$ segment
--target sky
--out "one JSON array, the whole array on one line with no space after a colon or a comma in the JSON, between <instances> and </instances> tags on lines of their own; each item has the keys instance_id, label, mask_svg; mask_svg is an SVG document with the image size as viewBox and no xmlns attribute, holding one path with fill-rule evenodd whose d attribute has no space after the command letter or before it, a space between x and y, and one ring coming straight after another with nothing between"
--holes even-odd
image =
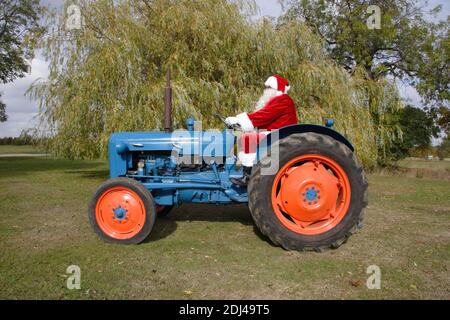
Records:
<instances>
[{"instance_id":1,"label":"sky","mask_svg":"<svg viewBox=\"0 0 450 320\"><path fill-rule=\"evenodd\" d=\"M30 85L35 81L39 79L46 79L48 72L48 64L38 51L31 64L31 73L22 78L18 79L11 83L0 85L1 99L7 106L8 121L4 122L0 122L0 137L13 136L19 136L23 129L32 128L37 122L38 102L29 99L25 94ZM259 7L261 16L271 16L276 17L280 15L282 10L278 0L256 0ZM404 100L416 106L420 106L420 98L414 88L400 83L398 83L399 90ZM445 0L431 0L428 5L432 7L439 4L443 5L443 9L439 17L440 20L444 20L450 13L450 2ZM41 3L56 6L61 4L63 0L41 0Z\"/></svg>"}]
</instances>

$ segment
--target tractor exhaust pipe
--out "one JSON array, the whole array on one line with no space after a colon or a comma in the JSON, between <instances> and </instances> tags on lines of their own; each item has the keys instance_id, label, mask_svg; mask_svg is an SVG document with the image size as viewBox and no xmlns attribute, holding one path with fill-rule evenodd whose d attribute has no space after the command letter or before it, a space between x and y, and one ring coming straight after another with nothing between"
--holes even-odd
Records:
<instances>
[{"instance_id":1,"label":"tractor exhaust pipe","mask_svg":"<svg viewBox=\"0 0 450 320\"><path fill-rule=\"evenodd\" d=\"M172 90L170 82L171 78L170 67L167 71L166 78L166 82L164 96L164 126L165 132L171 132L172 130Z\"/></svg>"}]
</instances>

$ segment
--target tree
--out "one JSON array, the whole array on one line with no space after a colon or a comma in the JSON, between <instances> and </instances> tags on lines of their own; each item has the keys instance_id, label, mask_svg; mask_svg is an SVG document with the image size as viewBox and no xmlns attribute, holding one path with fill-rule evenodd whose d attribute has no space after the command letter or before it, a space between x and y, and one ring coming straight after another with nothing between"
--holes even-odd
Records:
<instances>
[{"instance_id":1,"label":"tree","mask_svg":"<svg viewBox=\"0 0 450 320\"><path fill-rule=\"evenodd\" d=\"M440 107L439 109L437 123L438 125L444 133L445 132L448 136L450 133L450 109L445 107Z\"/></svg>"},{"instance_id":2,"label":"tree","mask_svg":"<svg viewBox=\"0 0 450 320\"><path fill-rule=\"evenodd\" d=\"M450 109L446 107L442 106L440 107L432 107L428 109L427 110L431 118L435 119L436 124L440 127L441 131L446 135L450 134Z\"/></svg>"},{"instance_id":3,"label":"tree","mask_svg":"<svg viewBox=\"0 0 450 320\"><path fill-rule=\"evenodd\" d=\"M424 10L426 3L420 7L418 0L302 0L300 1L288 1L288 10L280 21L303 20L326 42L328 52L332 58L350 72L354 72L358 67L362 67L370 79L376 80L389 75L407 81L412 85L416 86L421 94L435 100L449 100L449 47L448 22L433 23L424 19L428 15L435 15L440 12L441 6L436 7L429 11ZM377 12L372 9L375 4L380 10L380 26L368 27Z\"/></svg>"},{"instance_id":4,"label":"tree","mask_svg":"<svg viewBox=\"0 0 450 320\"><path fill-rule=\"evenodd\" d=\"M28 68L27 59L32 59L37 40L44 30L39 23L40 14L44 11L40 5L39 0L3 0L0 9L0 82L5 83L10 82L19 77L23 77ZM6 121L5 104L0 101L0 121Z\"/></svg>"},{"instance_id":5,"label":"tree","mask_svg":"<svg viewBox=\"0 0 450 320\"><path fill-rule=\"evenodd\" d=\"M55 13L51 32L42 44L44 55L49 58L50 72L48 81L37 81L30 90L31 96L39 99L42 125L34 132L42 137L47 150L59 156L74 158L93 158L105 155L111 132L162 129L164 74L170 66L172 74L174 127L183 127L187 115L203 121L204 126L219 128L223 126L214 114L228 115L251 110L263 87L264 80L272 73L280 73L289 79L291 86L290 94L297 103L300 121L304 123L322 123L324 118L335 118L336 128L352 141L366 168L374 167L379 154L373 142L376 130L383 130L387 137L394 130L392 126L382 123L376 128L365 105L364 87L359 84L367 80L356 74L352 76L325 55L321 41L304 23L294 21L278 28L268 20L254 22L240 5L247 1L207 0L149 1L119 0L115 1L105 0L89 1L77 0L84 20L81 30L66 30L65 17ZM373 82L373 97L381 104L380 113L400 106L398 92L389 82Z\"/></svg>"},{"instance_id":6,"label":"tree","mask_svg":"<svg viewBox=\"0 0 450 320\"><path fill-rule=\"evenodd\" d=\"M437 151L437 152L439 159L443 160L450 157L450 135L447 135L445 139L443 139L442 143L438 146Z\"/></svg>"},{"instance_id":7,"label":"tree","mask_svg":"<svg viewBox=\"0 0 450 320\"><path fill-rule=\"evenodd\" d=\"M6 106L0 99L0 122L5 122L7 119L6 110ZM0 97L1 99L1 95L0 93Z\"/></svg>"},{"instance_id":8,"label":"tree","mask_svg":"<svg viewBox=\"0 0 450 320\"><path fill-rule=\"evenodd\" d=\"M431 22L426 20L427 13L432 16L440 12L442 7L438 6L426 12L426 3L420 5L423 1L407 0L288 0L286 13L280 19L280 25L293 21L304 21L324 42L328 55L351 74L362 72L367 79L374 81L398 79L415 87L430 107L448 105L449 92L449 34L447 22ZM398 109L386 109L376 97L372 88L373 82L369 81L362 84L366 91L367 104L376 128L398 125ZM381 129L376 132L379 154L393 150L389 143L380 143L380 141L393 141ZM379 18L379 26L371 23ZM390 155L386 154L382 159L389 159Z\"/></svg>"},{"instance_id":9,"label":"tree","mask_svg":"<svg viewBox=\"0 0 450 320\"><path fill-rule=\"evenodd\" d=\"M425 150L431 148L431 137L438 137L439 129L435 124L434 120L428 113L421 109L410 106L407 106L401 110L400 116L400 120L401 129L403 133L402 138L397 141L393 146L392 152L395 156L395 160L398 160L410 155L411 148L414 148L420 150Z\"/></svg>"}]
</instances>

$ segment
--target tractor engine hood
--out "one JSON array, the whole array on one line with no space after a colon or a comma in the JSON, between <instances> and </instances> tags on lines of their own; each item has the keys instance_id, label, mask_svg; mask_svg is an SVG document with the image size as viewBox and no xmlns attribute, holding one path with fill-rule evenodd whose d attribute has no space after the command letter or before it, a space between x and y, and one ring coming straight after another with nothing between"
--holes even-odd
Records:
<instances>
[{"instance_id":1,"label":"tractor engine hood","mask_svg":"<svg viewBox=\"0 0 450 320\"><path fill-rule=\"evenodd\" d=\"M234 135L227 131L193 131L179 130L174 132L121 132L112 134L110 138L109 147L109 152L116 152L119 156L128 152L149 151L176 151L185 154L198 154L205 151L206 148L215 150L216 155L221 154L225 156L234 144Z\"/></svg>"},{"instance_id":2,"label":"tractor engine hood","mask_svg":"<svg viewBox=\"0 0 450 320\"><path fill-rule=\"evenodd\" d=\"M179 130L172 132L121 132L112 134L109 143L109 151L110 173L112 177L126 174L127 168L132 162L133 153L150 153L164 151L170 153L174 152L180 156L192 155L196 156L217 157L225 157L233 152L235 137L232 133L226 130L222 131L196 131Z\"/></svg>"},{"instance_id":3,"label":"tractor engine hood","mask_svg":"<svg viewBox=\"0 0 450 320\"><path fill-rule=\"evenodd\" d=\"M141 151L171 151L175 149L186 147L194 144L198 144L200 140L199 137L189 134L184 137L173 137L171 132L121 132L112 134L110 140L110 151L115 150L117 154L123 154L128 152Z\"/></svg>"}]
</instances>

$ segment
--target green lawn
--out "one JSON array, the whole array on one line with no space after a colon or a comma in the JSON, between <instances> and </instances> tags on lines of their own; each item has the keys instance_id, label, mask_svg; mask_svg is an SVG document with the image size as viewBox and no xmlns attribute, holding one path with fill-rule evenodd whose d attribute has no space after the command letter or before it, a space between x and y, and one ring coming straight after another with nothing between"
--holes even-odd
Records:
<instances>
[{"instance_id":1,"label":"green lawn","mask_svg":"<svg viewBox=\"0 0 450 320\"><path fill-rule=\"evenodd\" d=\"M412 159L407 159L399 161L398 164L400 167L416 169L420 169L445 170L450 171L450 160L432 160L418 159L414 159L410 158Z\"/></svg>"},{"instance_id":2,"label":"green lawn","mask_svg":"<svg viewBox=\"0 0 450 320\"><path fill-rule=\"evenodd\" d=\"M0 155L5 154L33 154L42 153L35 149L33 146L27 145L15 146L17 145L0 145Z\"/></svg>"},{"instance_id":3,"label":"green lawn","mask_svg":"<svg viewBox=\"0 0 450 320\"><path fill-rule=\"evenodd\" d=\"M268 243L254 227L246 206L224 206L186 205L174 210L168 218L158 220L149 240L143 244L135 246L108 245L100 241L90 228L87 218L87 204L96 187L108 177L106 164L99 161L83 161L53 160L49 158L0 158L0 299L36 298L117 299L179 298L183 299L224 298L287 298L291 299L342 298L360 299L371 298L427 298L450 299L450 181L430 180L397 176L369 176L370 200L364 228L339 249L322 253L306 252L289 252ZM382 273L380 290L369 290L366 286L366 267L378 264ZM66 289L66 267L74 264L81 268L81 290Z\"/></svg>"}]
</instances>

